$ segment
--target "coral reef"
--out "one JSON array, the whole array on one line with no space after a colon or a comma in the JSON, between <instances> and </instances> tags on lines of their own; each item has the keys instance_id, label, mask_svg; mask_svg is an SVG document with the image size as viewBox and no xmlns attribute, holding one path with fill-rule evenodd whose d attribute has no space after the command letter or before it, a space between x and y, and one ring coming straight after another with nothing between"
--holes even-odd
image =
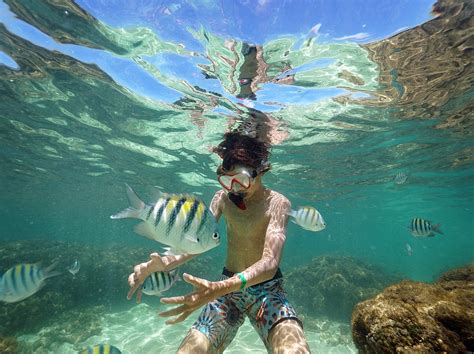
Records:
<instances>
[{"instance_id":1,"label":"coral reef","mask_svg":"<svg viewBox=\"0 0 474 354\"><path fill-rule=\"evenodd\" d=\"M28 340L20 341L19 345L22 353L44 353L51 352L52 348L56 348L65 343L76 345L85 341L90 337L102 334L102 320L105 316L105 306L91 306L86 309L71 309L45 322L43 327L32 337ZM56 349L54 352L58 352Z\"/></svg>"},{"instance_id":2,"label":"coral reef","mask_svg":"<svg viewBox=\"0 0 474 354\"><path fill-rule=\"evenodd\" d=\"M18 344L15 338L11 337L4 337L0 336L0 353L5 354L14 354L19 353Z\"/></svg>"},{"instance_id":3,"label":"coral reef","mask_svg":"<svg viewBox=\"0 0 474 354\"><path fill-rule=\"evenodd\" d=\"M300 313L310 316L317 317L325 316L332 320L349 322L353 307L359 302L372 297L388 285L400 280L386 274L378 268L350 257L342 256L322 256L314 259L307 265L293 270L285 274L285 288L292 303Z\"/></svg>"},{"instance_id":4,"label":"coral reef","mask_svg":"<svg viewBox=\"0 0 474 354\"><path fill-rule=\"evenodd\" d=\"M394 352L459 352L474 351L474 262L466 267L450 271L444 274L433 284L409 281L403 281L386 289L374 298L358 304L354 310L352 318L352 330L353 340L360 352L367 353Z\"/></svg>"}]
</instances>

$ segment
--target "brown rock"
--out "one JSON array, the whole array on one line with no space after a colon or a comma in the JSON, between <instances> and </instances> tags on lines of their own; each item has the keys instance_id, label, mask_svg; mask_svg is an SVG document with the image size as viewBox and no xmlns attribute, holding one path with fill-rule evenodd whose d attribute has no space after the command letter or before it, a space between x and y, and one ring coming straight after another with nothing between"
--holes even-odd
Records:
<instances>
[{"instance_id":1,"label":"brown rock","mask_svg":"<svg viewBox=\"0 0 474 354\"><path fill-rule=\"evenodd\" d=\"M431 284L419 282L405 281L387 288L374 298L360 303L355 307L352 317L352 332L354 343L361 352L365 353L425 351L430 352L465 352L474 350L474 262L466 267L450 271L442 275L437 283Z\"/></svg>"}]
</instances>

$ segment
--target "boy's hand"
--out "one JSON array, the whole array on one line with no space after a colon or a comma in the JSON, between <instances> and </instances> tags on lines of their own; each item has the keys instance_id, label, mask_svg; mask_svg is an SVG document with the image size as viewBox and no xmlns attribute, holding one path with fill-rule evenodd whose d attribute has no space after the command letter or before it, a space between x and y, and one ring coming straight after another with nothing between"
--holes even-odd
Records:
<instances>
[{"instance_id":1,"label":"boy's hand","mask_svg":"<svg viewBox=\"0 0 474 354\"><path fill-rule=\"evenodd\" d=\"M157 253L152 253L150 256L151 260L150 261L139 264L134 267L134 272L130 274L128 278L128 282L131 288L126 297L130 300L133 296L133 295L138 289L137 296L137 303L140 303L142 295L141 286L145 280L151 273L165 270L166 265L163 261L162 257Z\"/></svg>"},{"instance_id":2,"label":"boy's hand","mask_svg":"<svg viewBox=\"0 0 474 354\"><path fill-rule=\"evenodd\" d=\"M182 305L158 314L163 317L178 316L173 319L166 321L166 324L175 324L183 321L193 312L200 307L220 296L220 290L222 287L219 282L213 282L192 276L184 272L183 277L184 280L195 287L195 291L186 295L168 298L162 298L160 302L168 304L180 304Z\"/></svg>"}]
</instances>

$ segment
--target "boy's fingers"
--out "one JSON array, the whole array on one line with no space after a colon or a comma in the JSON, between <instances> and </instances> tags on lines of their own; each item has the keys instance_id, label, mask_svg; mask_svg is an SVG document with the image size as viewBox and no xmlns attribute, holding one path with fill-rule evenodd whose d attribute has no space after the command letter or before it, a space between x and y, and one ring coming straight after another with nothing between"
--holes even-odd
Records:
<instances>
[{"instance_id":1,"label":"boy's fingers","mask_svg":"<svg viewBox=\"0 0 474 354\"><path fill-rule=\"evenodd\" d=\"M135 279L136 281L135 273L131 273L133 274L130 274L128 278L128 282L130 286L130 287L134 287L135 285Z\"/></svg>"},{"instance_id":2,"label":"boy's fingers","mask_svg":"<svg viewBox=\"0 0 474 354\"><path fill-rule=\"evenodd\" d=\"M161 303L170 304L181 304L185 302L186 300L186 296L177 296L175 297L161 298L160 301Z\"/></svg>"},{"instance_id":3,"label":"boy's fingers","mask_svg":"<svg viewBox=\"0 0 474 354\"><path fill-rule=\"evenodd\" d=\"M167 311L159 313L159 316L163 317L167 317L177 315L182 313L186 309L186 305L182 305L180 306Z\"/></svg>"},{"instance_id":4,"label":"boy's fingers","mask_svg":"<svg viewBox=\"0 0 474 354\"><path fill-rule=\"evenodd\" d=\"M179 316L174 319L168 320L165 323L165 324L170 325L178 323L183 321L189 316L190 312L184 312Z\"/></svg>"},{"instance_id":5,"label":"boy's fingers","mask_svg":"<svg viewBox=\"0 0 474 354\"><path fill-rule=\"evenodd\" d=\"M185 273L184 272L183 277L184 281L196 287L205 287L207 281L206 281L200 278L192 276L192 275Z\"/></svg>"},{"instance_id":6,"label":"boy's fingers","mask_svg":"<svg viewBox=\"0 0 474 354\"><path fill-rule=\"evenodd\" d=\"M138 287L134 287L130 289L127 295L127 299L130 300L133 296L133 295L135 292L137 288Z\"/></svg>"}]
</instances>

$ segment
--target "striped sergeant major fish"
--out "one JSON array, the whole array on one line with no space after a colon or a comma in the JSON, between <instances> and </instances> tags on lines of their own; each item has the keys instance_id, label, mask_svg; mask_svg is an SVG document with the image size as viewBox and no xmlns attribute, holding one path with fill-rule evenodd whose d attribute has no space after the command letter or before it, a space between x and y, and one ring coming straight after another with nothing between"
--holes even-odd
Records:
<instances>
[{"instance_id":1,"label":"striped sergeant major fish","mask_svg":"<svg viewBox=\"0 0 474 354\"><path fill-rule=\"evenodd\" d=\"M299 210L292 210L287 214L292 217L292 221L300 226L305 229L311 231L316 231L314 232L325 230L326 226L325 222L321 214L314 208L310 206L304 206L297 209Z\"/></svg>"},{"instance_id":2,"label":"striped sergeant major fish","mask_svg":"<svg viewBox=\"0 0 474 354\"><path fill-rule=\"evenodd\" d=\"M46 268L41 267L39 264L19 264L7 270L0 280L0 300L9 303L17 302L25 299L31 296L41 289L45 284L45 279L62 274L60 273L62 272L52 271L56 264L54 264Z\"/></svg>"},{"instance_id":3,"label":"striped sergeant major fish","mask_svg":"<svg viewBox=\"0 0 474 354\"><path fill-rule=\"evenodd\" d=\"M434 237L435 233L444 234L440 229L441 224L437 224L433 225L430 221L420 218L413 218L409 227L408 227L412 235L416 237Z\"/></svg>"},{"instance_id":4,"label":"striped sergeant major fish","mask_svg":"<svg viewBox=\"0 0 474 354\"><path fill-rule=\"evenodd\" d=\"M145 204L136 194L130 186L126 185L127 194L131 207L111 216L112 219L133 218L143 220L134 229L136 233L166 245L170 246L171 252L178 254L186 253L191 254L199 254L214 248L220 244L220 237L217 228L217 223L212 213L202 201L191 195L177 194L161 194L155 204Z\"/></svg>"},{"instance_id":5,"label":"striped sergeant major fish","mask_svg":"<svg viewBox=\"0 0 474 354\"><path fill-rule=\"evenodd\" d=\"M121 351L116 347L112 345L108 344L100 344L96 345L85 348L78 352L78 354L121 354Z\"/></svg>"},{"instance_id":6,"label":"striped sergeant major fish","mask_svg":"<svg viewBox=\"0 0 474 354\"><path fill-rule=\"evenodd\" d=\"M168 290L180 279L179 275L178 268L176 268L167 272L163 271L159 272L155 272L146 278L144 282L142 287L142 291L144 294L151 295L160 296L164 292Z\"/></svg>"}]
</instances>

